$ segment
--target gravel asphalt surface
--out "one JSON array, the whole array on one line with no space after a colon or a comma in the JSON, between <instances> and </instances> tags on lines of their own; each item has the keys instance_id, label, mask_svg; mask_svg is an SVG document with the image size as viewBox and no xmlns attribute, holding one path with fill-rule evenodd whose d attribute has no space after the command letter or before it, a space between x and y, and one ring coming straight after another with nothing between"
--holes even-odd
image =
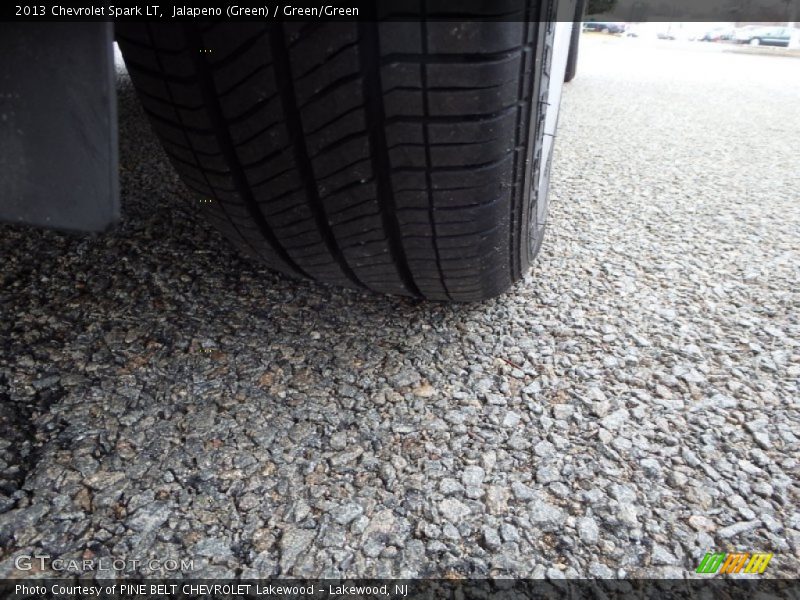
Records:
<instances>
[{"instance_id":1,"label":"gravel asphalt surface","mask_svg":"<svg viewBox=\"0 0 800 600\"><path fill-rule=\"evenodd\" d=\"M553 175L550 231L533 272L510 292L488 303L455 307L373 296L290 280L240 258L204 220L157 145L124 74L119 80L124 221L108 235L80 236L9 226L0 227L0 576L14 575L14 557L34 553L69 559L193 560L195 576L517 576L548 577L687 576L707 551L774 551L766 576L800 576L800 389L800 118L800 59L730 54L709 45L658 44L584 36L578 76L565 90ZM165 573L143 564L140 574Z\"/></svg>"}]
</instances>

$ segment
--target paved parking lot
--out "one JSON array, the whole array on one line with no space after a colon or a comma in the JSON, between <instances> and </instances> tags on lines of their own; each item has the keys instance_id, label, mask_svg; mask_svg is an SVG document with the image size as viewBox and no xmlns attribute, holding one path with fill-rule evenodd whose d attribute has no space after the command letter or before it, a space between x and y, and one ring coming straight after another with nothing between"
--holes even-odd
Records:
<instances>
[{"instance_id":1,"label":"paved parking lot","mask_svg":"<svg viewBox=\"0 0 800 600\"><path fill-rule=\"evenodd\" d=\"M5 226L0 229L0 341L0 576L14 573L14 558L44 552L54 557L156 560L154 571L168 559L193 561L193 575L392 576L685 576L708 551L766 551L776 553L764 576L800 576L800 495L797 488L800 423L800 153L800 59L730 54L710 45L660 44L585 36L578 76L565 90L553 175L550 232L533 272L508 294L485 304L453 307L368 296L286 279L240 259L198 213L158 148L125 77L119 78L124 222L109 235L77 236Z\"/></svg>"}]
</instances>

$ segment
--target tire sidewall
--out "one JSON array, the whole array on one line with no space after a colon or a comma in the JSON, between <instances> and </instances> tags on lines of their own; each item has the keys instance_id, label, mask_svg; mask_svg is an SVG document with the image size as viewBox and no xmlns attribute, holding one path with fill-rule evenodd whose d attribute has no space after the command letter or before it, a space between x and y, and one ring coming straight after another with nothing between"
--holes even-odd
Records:
<instances>
[{"instance_id":1,"label":"tire sidewall","mask_svg":"<svg viewBox=\"0 0 800 600\"><path fill-rule=\"evenodd\" d=\"M536 134L536 139L532 141L536 148L541 148L541 153L535 160L531 160L531 177L527 179L530 183L529 221L527 255L529 264L541 248L546 228L547 217L549 209L549 185L552 160L554 134L557 128L561 93L563 88L571 38L571 23L553 23L551 62L546 67L549 77L544 110L544 124ZM545 134L550 134L550 143L545 143ZM568 30L558 29L562 27L570 28ZM536 112L531 118L536 119Z\"/></svg>"}]
</instances>

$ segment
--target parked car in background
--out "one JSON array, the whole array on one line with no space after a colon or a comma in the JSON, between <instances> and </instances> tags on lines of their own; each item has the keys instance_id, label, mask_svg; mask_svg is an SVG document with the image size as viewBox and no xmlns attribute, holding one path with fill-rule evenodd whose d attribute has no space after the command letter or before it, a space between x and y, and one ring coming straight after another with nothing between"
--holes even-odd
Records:
<instances>
[{"instance_id":1,"label":"parked car in background","mask_svg":"<svg viewBox=\"0 0 800 600\"><path fill-rule=\"evenodd\" d=\"M768 27L748 26L737 30L734 39L735 42L741 44L776 46L788 47L791 35L791 29L786 27Z\"/></svg>"},{"instance_id":2,"label":"parked car in background","mask_svg":"<svg viewBox=\"0 0 800 600\"><path fill-rule=\"evenodd\" d=\"M749 33L763 28L763 26L749 25L750 26L737 27L734 31L734 37L733 41L737 41L741 38L746 38L749 34Z\"/></svg>"},{"instance_id":3,"label":"parked car in background","mask_svg":"<svg viewBox=\"0 0 800 600\"><path fill-rule=\"evenodd\" d=\"M661 24L657 23L628 23L625 27L625 31L624 36L627 38L650 38L654 39L657 37L657 33L661 30Z\"/></svg>"},{"instance_id":4,"label":"parked car in background","mask_svg":"<svg viewBox=\"0 0 800 600\"><path fill-rule=\"evenodd\" d=\"M728 27L716 27L707 31L697 38L700 41L712 42L733 41L736 34L736 29Z\"/></svg>"},{"instance_id":5,"label":"parked car in background","mask_svg":"<svg viewBox=\"0 0 800 600\"><path fill-rule=\"evenodd\" d=\"M615 34L620 34L625 32L625 24L613 22L603 22L589 21L583 23L583 31L590 31Z\"/></svg>"}]
</instances>

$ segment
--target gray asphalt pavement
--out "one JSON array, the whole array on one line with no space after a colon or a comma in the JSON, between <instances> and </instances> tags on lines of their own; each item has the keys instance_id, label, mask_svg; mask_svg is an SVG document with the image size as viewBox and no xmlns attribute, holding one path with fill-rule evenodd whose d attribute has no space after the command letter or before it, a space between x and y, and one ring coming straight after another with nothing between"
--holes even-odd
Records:
<instances>
[{"instance_id":1,"label":"gray asphalt pavement","mask_svg":"<svg viewBox=\"0 0 800 600\"><path fill-rule=\"evenodd\" d=\"M17 557L39 553L62 559L139 559L138 574L174 574L167 559L192 562L182 575L617 577L691 575L706 551L774 552L765 576L800 576L800 495L798 491L800 416L800 118L800 59L726 53L710 45L654 44L584 36L578 76L565 90L553 170L550 230L533 272L509 293L485 304L454 307L366 295L290 280L241 259L205 221L151 135L126 76L119 77L124 221L110 234L80 236L8 226L0 227L0 576L14 575Z\"/></svg>"}]
</instances>

